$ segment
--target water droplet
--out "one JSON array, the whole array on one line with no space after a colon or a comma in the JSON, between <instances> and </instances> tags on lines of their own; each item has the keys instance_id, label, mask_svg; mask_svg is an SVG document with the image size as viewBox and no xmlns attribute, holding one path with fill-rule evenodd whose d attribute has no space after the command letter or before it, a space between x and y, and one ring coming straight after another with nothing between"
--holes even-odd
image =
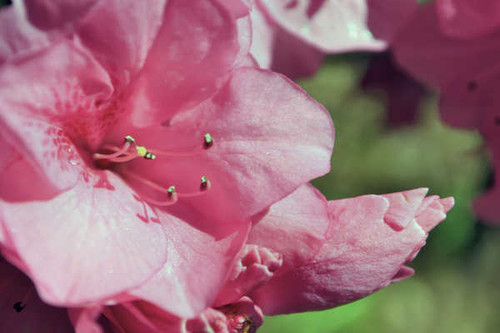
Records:
<instances>
[{"instance_id":1,"label":"water droplet","mask_svg":"<svg viewBox=\"0 0 500 333\"><path fill-rule=\"evenodd\" d=\"M73 166L75 166L79 165L79 161L74 159L71 159L67 162Z\"/></svg>"}]
</instances>

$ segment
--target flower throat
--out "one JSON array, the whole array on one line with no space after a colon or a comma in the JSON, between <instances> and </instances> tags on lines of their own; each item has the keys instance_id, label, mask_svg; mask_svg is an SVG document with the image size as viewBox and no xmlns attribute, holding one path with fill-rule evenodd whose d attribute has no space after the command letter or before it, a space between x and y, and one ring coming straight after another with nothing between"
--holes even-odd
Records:
<instances>
[{"instance_id":1,"label":"flower throat","mask_svg":"<svg viewBox=\"0 0 500 333\"><path fill-rule=\"evenodd\" d=\"M138 158L142 158L153 162L157 157L162 156L172 157L179 156L190 156L202 153L213 146L214 141L210 134L206 133L203 137L203 142L200 148L192 151L184 151L180 152L153 150L137 144L136 140L132 136L128 135L124 138L124 142L121 147L109 145L102 146L104 149L112 152L108 154L96 153L92 156L96 162L103 161L114 163L124 163L129 162ZM158 206L169 206L175 204L181 198L195 197L203 194L210 190L211 186L211 182L206 176L202 176L200 180L200 185L198 190L190 193L178 193L175 186L165 187L157 183L143 177L135 173L126 171L122 171L121 173L148 187L165 195L165 200L157 200L150 198L146 198L141 195L146 202Z\"/></svg>"}]
</instances>

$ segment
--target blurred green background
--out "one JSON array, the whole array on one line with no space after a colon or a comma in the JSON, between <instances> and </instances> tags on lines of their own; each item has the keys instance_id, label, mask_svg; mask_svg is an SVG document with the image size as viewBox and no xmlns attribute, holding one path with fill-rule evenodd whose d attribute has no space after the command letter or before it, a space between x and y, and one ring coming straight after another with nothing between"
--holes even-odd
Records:
<instances>
[{"instance_id":1,"label":"blurred green background","mask_svg":"<svg viewBox=\"0 0 500 333\"><path fill-rule=\"evenodd\" d=\"M420 103L417 123L391 129L386 124L386 96L382 90L361 91L360 84L371 55L353 54L330 57L315 77L298 82L301 86L331 112L336 130L336 142L332 162L332 172L313 182L330 200L372 193L378 194L428 186L430 194L455 197L456 204L445 221L431 233L427 245L411 265L417 270L414 277L389 287L357 302L327 311L271 317L267 317L260 333L278 332L317 333L342 332L450 332L459 333L482 332L498 332L500 324L500 292L498 280L500 273L500 229L485 225L476 220L471 209L471 200L488 186L490 170L487 153L484 149L481 137L475 132L453 129L441 123L437 109L437 96L430 91Z\"/></svg>"}]
</instances>

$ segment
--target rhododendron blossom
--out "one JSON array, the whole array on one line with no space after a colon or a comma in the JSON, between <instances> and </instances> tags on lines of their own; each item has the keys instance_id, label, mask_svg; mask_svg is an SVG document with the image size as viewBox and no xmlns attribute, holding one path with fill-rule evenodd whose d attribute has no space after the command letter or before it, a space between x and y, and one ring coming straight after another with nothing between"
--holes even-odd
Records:
<instances>
[{"instance_id":1,"label":"rhododendron blossom","mask_svg":"<svg viewBox=\"0 0 500 333\"><path fill-rule=\"evenodd\" d=\"M31 277L43 299L53 304L79 304L115 298L126 291L146 297L149 291L136 288L157 274L168 297L162 297L165 308L180 315L191 316L201 311L215 294L233 257L240 248L252 216L288 194L303 183L328 171L333 139L331 122L327 112L296 86L281 76L251 68L237 68L240 46L237 31L238 19L231 7L222 6L216 1L172 1L154 8L131 1L127 10L121 2L103 0L71 8L71 16L65 12L68 8L61 4L60 12L40 1L27 2L25 9L35 30L48 42L18 46L14 42L0 69L0 117L2 129L1 218L1 242L7 258ZM1 13L13 20L24 20L15 6ZM203 283L197 283L195 274L204 276ZM179 259L192 258L179 266ZM36 5L47 10L34 11Z\"/></svg>"},{"instance_id":2,"label":"rhododendron blossom","mask_svg":"<svg viewBox=\"0 0 500 333\"><path fill-rule=\"evenodd\" d=\"M407 21L413 14L417 8L417 2L412 0L397 1L377 0L350 0L346 1L328 0L256 0L251 14L254 38L251 52L261 67L269 68L295 78L312 75L317 70L326 54L335 54L352 51L380 51L386 49L395 37L396 33Z\"/></svg>"},{"instance_id":3,"label":"rhododendron blossom","mask_svg":"<svg viewBox=\"0 0 500 333\"><path fill-rule=\"evenodd\" d=\"M500 198L500 191L497 184L500 165L500 139L498 128L500 121L500 99L498 95L500 79L499 70L500 62L496 55L500 49L499 35L500 31L500 6L497 0L474 2L456 0L440 0L422 7L411 23L401 33L394 44L394 51L399 64L418 79L429 85L440 88L440 111L444 121L454 126L470 129L478 129L483 136L493 155L492 160L496 174L495 187L473 203L480 218L491 221L500 221L500 211L496 204Z\"/></svg>"},{"instance_id":4,"label":"rhododendron blossom","mask_svg":"<svg viewBox=\"0 0 500 333\"><path fill-rule=\"evenodd\" d=\"M38 327L42 330L89 332L254 332L262 323L263 315L323 309L352 301L413 274L404 264L411 261L425 241L428 231L444 218L453 199L425 198L425 190L328 202L307 182L329 171L333 142L333 125L327 111L290 80L281 75L256 67L249 52L251 41L250 4L235 0L166 0L153 2L125 0L43 1L18 1L0 12L0 237L0 296L2 300L0 328L11 331Z\"/></svg>"}]
</instances>

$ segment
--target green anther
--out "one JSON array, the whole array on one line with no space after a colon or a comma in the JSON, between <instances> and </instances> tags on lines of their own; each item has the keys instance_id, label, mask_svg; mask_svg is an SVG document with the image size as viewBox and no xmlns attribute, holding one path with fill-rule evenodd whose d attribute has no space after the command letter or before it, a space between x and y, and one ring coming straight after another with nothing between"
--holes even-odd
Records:
<instances>
[{"instance_id":1,"label":"green anther","mask_svg":"<svg viewBox=\"0 0 500 333\"><path fill-rule=\"evenodd\" d=\"M200 190L204 191L204 190L208 189L209 185L210 185L210 181L209 180L206 176L202 176L201 179Z\"/></svg>"},{"instance_id":2,"label":"green anther","mask_svg":"<svg viewBox=\"0 0 500 333\"><path fill-rule=\"evenodd\" d=\"M206 148L210 148L213 144L213 139L209 133L206 133L204 136L204 147Z\"/></svg>"},{"instance_id":3,"label":"green anther","mask_svg":"<svg viewBox=\"0 0 500 333\"><path fill-rule=\"evenodd\" d=\"M135 140L132 136L128 135L125 137L125 142L132 143L136 142L135 141Z\"/></svg>"},{"instance_id":4,"label":"green anther","mask_svg":"<svg viewBox=\"0 0 500 333\"><path fill-rule=\"evenodd\" d=\"M146 159L154 160L156 157L156 155L155 155L150 152L146 152L145 156L143 157Z\"/></svg>"},{"instance_id":5,"label":"green anther","mask_svg":"<svg viewBox=\"0 0 500 333\"><path fill-rule=\"evenodd\" d=\"M176 190L175 186L170 186L167 190L168 195L171 196L175 195L176 194Z\"/></svg>"}]
</instances>

